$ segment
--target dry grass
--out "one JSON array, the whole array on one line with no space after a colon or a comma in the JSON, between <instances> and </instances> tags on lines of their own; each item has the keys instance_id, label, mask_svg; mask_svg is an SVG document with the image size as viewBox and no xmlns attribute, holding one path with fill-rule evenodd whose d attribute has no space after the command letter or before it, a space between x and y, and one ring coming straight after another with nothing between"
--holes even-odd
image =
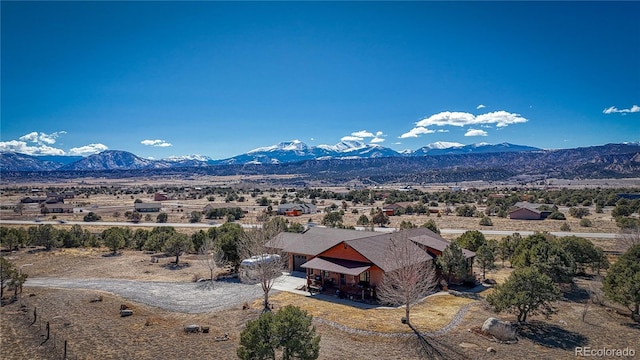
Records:
<instances>
[{"instance_id":1,"label":"dry grass","mask_svg":"<svg viewBox=\"0 0 640 360\"><path fill-rule=\"evenodd\" d=\"M334 303L322 299L290 293L283 292L270 296L270 301L276 307L282 307L288 305L295 305L306 311L313 316L327 320L355 329L385 333L411 333L410 329L399 320L406 315L404 307L392 308L386 308L363 309L352 306ZM461 307L472 302L472 300L447 294L431 296L411 308L411 321L414 326L422 331L433 331L441 328L450 322L455 314L459 311ZM260 308L260 301L256 301L253 305L254 308Z\"/></svg>"}]
</instances>

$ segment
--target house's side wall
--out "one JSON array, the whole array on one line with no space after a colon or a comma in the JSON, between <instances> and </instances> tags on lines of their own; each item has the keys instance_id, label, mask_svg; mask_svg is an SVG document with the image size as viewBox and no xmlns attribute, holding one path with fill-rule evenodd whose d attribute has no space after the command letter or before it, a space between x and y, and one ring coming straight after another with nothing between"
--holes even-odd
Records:
<instances>
[{"instance_id":1,"label":"house's side wall","mask_svg":"<svg viewBox=\"0 0 640 360\"><path fill-rule=\"evenodd\" d=\"M373 286L379 286L382 282L384 278L384 272L379 267L374 265L369 269L370 275L370 285Z\"/></svg>"},{"instance_id":2,"label":"house's side wall","mask_svg":"<svg viewBox=\"0 0 640 360\"><path fill-rule=\"evenodd\" d=\"M343 242L325 251L317 256L323 257L327 257L332 258L349 260L363 262L370 262L369 260L355 250L350 246Z\"/></svg>"}]
</instances>

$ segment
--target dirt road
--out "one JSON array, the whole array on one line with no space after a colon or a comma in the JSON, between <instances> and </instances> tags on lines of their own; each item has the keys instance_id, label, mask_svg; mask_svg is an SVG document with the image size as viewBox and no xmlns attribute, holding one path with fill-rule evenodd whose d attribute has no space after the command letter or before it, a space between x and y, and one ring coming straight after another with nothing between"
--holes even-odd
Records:
<instances>
[{"instance_id":1,"label":"dirt road","mask_svg":"<svg viewBox=\"0 0 640 360\"><path fill-rule=\"evenodd\" d=\"M171 311L191 314L218 311L243 304L246 301L250 303L264 294L259 286L242 284L236 281L216 281L213 290L203 282L198 283L190 282L160 282L114 279L99 279L95 278L85 279L51 278L30 278L25 282L25 287L41 287L94 290L110 292L131 300Z\"/></svg>"}]
</instances>

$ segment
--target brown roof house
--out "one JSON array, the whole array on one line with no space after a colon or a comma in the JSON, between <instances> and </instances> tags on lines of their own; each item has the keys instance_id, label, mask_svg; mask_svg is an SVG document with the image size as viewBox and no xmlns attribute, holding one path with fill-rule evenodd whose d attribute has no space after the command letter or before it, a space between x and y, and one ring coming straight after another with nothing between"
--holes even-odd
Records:
<instances>
[{"instance_id":1,"label":"brown roof house","mask_svg":"<svg viewBox=\"0 0 640 360\"><path fill-rule=\"evenodd\" d=\"M547 218L553 211L539 210L540 204L535 204L527 202L518 202L511 208L508 214L510 219L527 220L543 220Z\"/></svg>"},{"instance_id":2,"label":"brown roof house","mask_svg":"<svg viewBox=\"0 0 640 360\"><path fill-rule=\"evenodd\" d=\"M401 233L385 233L318 227L313 227L302 233L280 233L271 241L270 245L288 254L289 271L305 271L309 280L323 287L334 287L343 292L359 297L374 297L373 291L367 294L362 289L373 289L382 282L385 273L395 270L386 259L392 237L406 236L407 241L412 241L410 246L414 247L414 251L422 255L416 261L424 262L433 261L450 243L426 228L420 228L405 230ZM471 265L475 256L473 252L465 250L465 255Z\"/></svg>"},{"instance_id":3,"label":"brown roof house","mask_svg":"<svg viewBox=\"0 0 640 360\"><path fill-rule=\"evenodd\" d=\"M41 213L73 213L74 207L74 205L70 204L59 203L55 203L53 204L44 204L41 208Z\"/></svg>"}]
</instances>

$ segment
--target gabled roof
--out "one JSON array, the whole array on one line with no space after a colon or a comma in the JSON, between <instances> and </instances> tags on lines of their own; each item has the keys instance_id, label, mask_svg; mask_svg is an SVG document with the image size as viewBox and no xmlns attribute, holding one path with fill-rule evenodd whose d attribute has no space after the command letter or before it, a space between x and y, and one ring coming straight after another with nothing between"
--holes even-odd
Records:
<instances>
[{"instance_id":1,"label":"gabled roof","mask_svg":"<svg viewBox=\"0 0 640 360\"><path fill-rule=\"evenodd\" d=\"M284 232L277 235L274 239L269 241L269 246L281 249L286 252L290 253L310 255L315 256L328 249L344 241L349 240L376 235L375 233L364 231L317 227L313 227L302 233L290 233Z\"/></svg>"},{"instance_id":2,"label":"gabled roof","mask_svg":"<svg viewBox=\"0 0 640 360\"><path fill-rule=\"evenodd\" d=\"M543 204L538 204L527 202L518 202L510 209L509 213L522 209L526 209L531 211L537 214L541 214L541 210L537 209Z\"/></svg>"},{"instance_id":3,"label":"gabled roof","mask_svg":"<svg viewBox=\"0 0 640 360\"><path fill-rule=\"evenodd\" d=\"M344 242L347 244L374 264L381 268L385 272L396 270L397 265L393 265L393 262L388 261L388 250L392 243L392 238L397 241L407 241L400 238L405 235L398 233L389 233L346 241ZM411 253L415 253L417 255L414 260L417 262L425 262L433 259L434 258L411 242L407 245L412 248Z\"/></svg>"},{"instance_id":4,"label":"gabled roof","mask_svg":"<svg viewBox=\"0 0 640 360\"><path fill-rule=\"evenodd\" d=\"M420 235L414 236L409 238L414 242L436 250L443 252L450 244L450 242L446 240L433 237L426 235ZM475 256L476 254L469 250L462 248L462 251L465 257L466 258L470 258Z\"/></svg>"}]
</instances>

